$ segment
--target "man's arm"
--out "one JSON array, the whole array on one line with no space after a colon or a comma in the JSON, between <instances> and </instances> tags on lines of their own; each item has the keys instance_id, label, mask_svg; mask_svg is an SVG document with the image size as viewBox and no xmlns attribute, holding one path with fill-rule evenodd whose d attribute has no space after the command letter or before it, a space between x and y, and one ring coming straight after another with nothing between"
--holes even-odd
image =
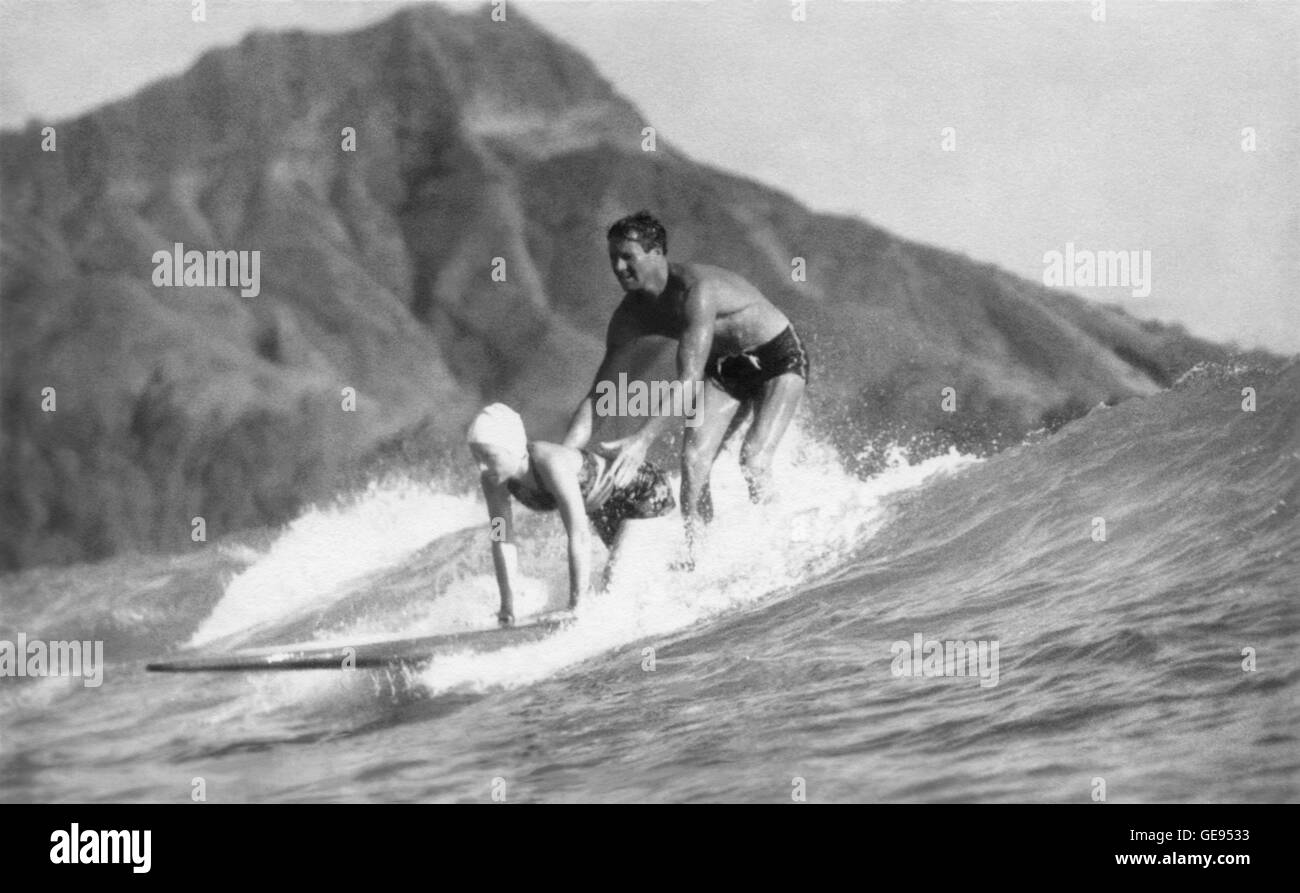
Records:
<instances>
[{"instance_id":1,"label":"man's arm","mask_svg":"<svg viewBox=\"0 0 1300 893\"><path fill-rule=\"evenodd\" d=\"M685 309L686 328L681 336L677 358L677 371L684 393L687 388L696 389L694 397L700 397L706 365L712 349L717 309L716 297L708 286L702 284L694 289L688 297ZM698 408L699 402L697 398L693 404Z\"/></svg>"},{"instance_id":2,"label":"man's arm","mask_svg":"<svg viewBox=\"0 0 1300 893\"><path fill-rule=\"evenodd\" d=\"M716 315L716 298L708 284L698 283L686 295L683 310L685 325L679 340L677 356L677 374L684 397L687 389L695 389L693 398L700 396L705 368L712 347ZM607 475L616 486L625 486L631 482L654 440L672 422L671 407L651 407L651 417L636 433L617 441L601 444L601 452L612 459ZM699 399L693 399L690 405L698 409Z\"/></svg>"},{"instance_id":3,"label":"man's arm","mask_svg":"<svg viewBox=\"0 0 1300 893\"><path fill-rule=\"evenodd\" d=\"M594 396L598 383L610 378L610 367L617 352L639 334L636 326L621 304L614 313L607 328L605 352L588 392L580 402L570 421L566 434L562 441L563 446L579 449L586 446L590 439L594 426Z\"/></svg>"},{"instance_id":4,"label":"man's arm","mask_svg":"<svg viewBox=\"0 0 1300 893\"><path fill-rule=\"evenodd\" d=\"M591 389L580 402L571 419L566 433L562 441L563 445L572 448L579 449L585 446L589 441L592 433L594 404Z\"/></svg>"}]
</instances>

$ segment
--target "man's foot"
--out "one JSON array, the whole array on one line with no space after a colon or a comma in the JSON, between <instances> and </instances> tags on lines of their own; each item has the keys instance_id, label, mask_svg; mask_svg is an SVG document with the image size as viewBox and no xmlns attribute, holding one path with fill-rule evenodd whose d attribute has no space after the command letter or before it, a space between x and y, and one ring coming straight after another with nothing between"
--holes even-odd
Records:
<instances>
[{"instance_id":1,"label":"man's foot","mask_svg":"<svg viewBox=\"0 0 1300 893\"><path fill-rule=\"evenodd\" d=\"M682 571L687 572L693 572L695 569L695 562L694 558L688 555L673 561L668 565L668 570L678 572Z\"/></svg>"},{"instance_id":2,"label":"man's foot","mask_svg":"<svg viewBox=\"0 0 1300 893\"><path fill-rule=\"evenodd\" d=\"M751 503L755 505L769 505L774 501L775 493L772 483L772 477L770 471L766 469L758 470L742 465L742 472L745 478Z\"/></svg>"},{"instance_id":3,"label":"man's foot","mask_svg":"<svg viewBox=\"0 0 1300 893\"><path fill-rule=\"evenodd\" d=\"M500 627L509 627L514 625L515 619L513 613L508 611L501 611L496 614Z\"/></svg>"},{"instance_id":4,"label":"man's foot","mask_svg":"<svg viewBox=\"0 0 1300 893\"><path fill-rule=\"evenodd\" d=\"M677 557L668 564L669 571L680 571L693 572L696 568L696 558L695 556L696 548L693 542L688 540Z\"/></svg>"}]
</instances>

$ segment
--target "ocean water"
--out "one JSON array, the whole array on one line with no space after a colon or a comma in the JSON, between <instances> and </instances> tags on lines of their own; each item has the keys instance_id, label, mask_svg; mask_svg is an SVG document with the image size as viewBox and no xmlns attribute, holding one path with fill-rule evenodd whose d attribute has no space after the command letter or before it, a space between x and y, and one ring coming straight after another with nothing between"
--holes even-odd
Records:
<instances>
[{"instance_id":1,"label":"ocean water","mask_svg":"<svg viewBox=\"0 0 1300 893\"><path fill-rule=\"evenodd\" d=\"M1300 661L1300 366L1279 371L1197 369L1168 392L1107 408L982 461L953 453L911 465L901 447L891 467L865 482L842 472L829 449L795 430L778 463L783 500L761 511L748 506L733 454L723 453L714 475L719 514L705 558L693 574L666 569L681 541L678 518L649 523L617 565L611 589L585 605L575 626L541 641L489 653L460 650L413 669L188 675L146 673L146 661L185 652L295 642L345 643L491 627L496 600L482 499L414 476L392 477L308 511L284 528L196 546L186 556L122 556L100 564L28 571L0 578L0 639L103 640L105 668L98 688L75 678L0 678L0 802L188 801L200 777L209 802L318 801L792 801L1089 802L1103 783L1108 802L1297 801ZM541 613L565 602L564 542L558 517L520 511L527 586L517 613ZM918 642L983 642L985 663L960 676L902 654ZM1242 388L1256 388L1256 411L1242 411Z\"/></svg>"}]
</instances>

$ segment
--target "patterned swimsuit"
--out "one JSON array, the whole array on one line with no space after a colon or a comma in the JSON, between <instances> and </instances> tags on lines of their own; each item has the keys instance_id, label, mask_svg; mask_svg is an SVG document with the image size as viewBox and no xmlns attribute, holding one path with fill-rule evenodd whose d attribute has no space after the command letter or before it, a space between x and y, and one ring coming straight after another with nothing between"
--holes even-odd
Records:
<instances>
[{"instance_id":1,"label":"patterned swimsuit","mask_svg":"<svg viewBox=\"0 0 1300 893\"><path fill-rule=\"evenodd\" d=\"M612 546L624 520L660 517L672 511L677 504L666 476L658 467L649 462L643 462L633 481L626 487L615 487L602 505L587 512L598 534L607 547ZM514 479L506 482L510 493L528 508L538 511L551 511L557 508L555 496L543 489L535 490L527 489ZM595 454L585 450L580 450L583 460L578 479L581 494L585 499L598 478L600 460Z\"/></svg>"}]
</instances>

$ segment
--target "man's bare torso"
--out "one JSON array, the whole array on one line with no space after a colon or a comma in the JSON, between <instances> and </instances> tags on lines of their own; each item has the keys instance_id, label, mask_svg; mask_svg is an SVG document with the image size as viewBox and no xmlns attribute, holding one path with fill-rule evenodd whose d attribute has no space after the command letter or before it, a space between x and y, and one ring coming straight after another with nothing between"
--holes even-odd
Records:
<instances>
[{"instance_id":1,"label":"man's bare torso","mask_svg":"<svg viewBox=\"0 0 1300 893\"><path fill-rule=\"evenodd\" d=\"M669 267L669 278L663 293L654 298L640 292L627 294L615 312L610 325L611 340L620 343L644 335L656 335L679 339L686 327L684 308L688 297L698 289L708 289L716 310L712 355L733 354L762 345L778 335L789 325L787 318L744 278L720 267L694 263L671 263Z\"/></svg>"}]
</instances>

